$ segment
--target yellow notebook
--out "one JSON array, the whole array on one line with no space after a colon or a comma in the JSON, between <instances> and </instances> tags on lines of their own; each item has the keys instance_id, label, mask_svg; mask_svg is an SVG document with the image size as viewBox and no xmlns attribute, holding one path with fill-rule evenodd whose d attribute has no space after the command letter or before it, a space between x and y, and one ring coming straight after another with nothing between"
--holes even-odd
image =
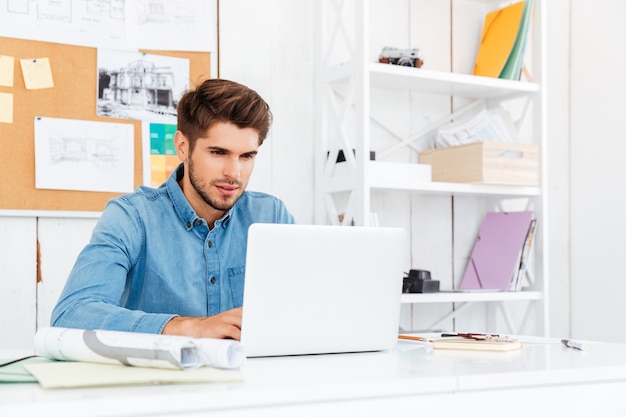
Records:
<instances>
[{"instance_id":1,"label":"yellow notebook","mask_svg":"<svg viewBox=\"0 0 626 417\"><path fill-rule=\"evenodd\" d=\"M492 12L486 15L479 48L473 72L474 75L486 76L498 78L502 71L512 51L516 41L522 20L524 9L524 1L522 1Z\"/></svg>"}]
</instances>

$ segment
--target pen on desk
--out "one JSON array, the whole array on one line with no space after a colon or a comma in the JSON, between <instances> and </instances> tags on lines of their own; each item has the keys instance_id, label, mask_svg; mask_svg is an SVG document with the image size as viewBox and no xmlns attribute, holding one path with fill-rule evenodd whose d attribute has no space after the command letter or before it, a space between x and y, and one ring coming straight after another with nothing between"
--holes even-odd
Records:
<instances>
[{"instance_id":1,"label":"pen on desk","mask_svg":"<svg viewBox=\"0 0 626 417\"><path fill-rule=\"evenodd\" d=\"M432 342L428 338L417 336L402 335L398 335L399 340L400 339L417 341L424 342Z\"/></svg>"},{"instance_id":2,"label":"pen on desk","mask_svg":"<svg viewBox=\"0 0 626 417\"><path fill-rule=\"evenodd\" d=\"M566 347L574 349L583 351L586 350L586 346L578 342L572 340L566 339L562 339L561 342Z\"/></svg>"}]
</instances>

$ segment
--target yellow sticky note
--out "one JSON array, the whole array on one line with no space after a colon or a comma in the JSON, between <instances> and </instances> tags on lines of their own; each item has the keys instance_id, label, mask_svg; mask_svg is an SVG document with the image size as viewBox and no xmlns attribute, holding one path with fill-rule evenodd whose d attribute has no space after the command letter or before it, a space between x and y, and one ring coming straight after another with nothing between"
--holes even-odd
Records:
<instances>
[{"instance_id":1,"label":"yellow sticky note","mask_svg":"<svg viewBox=\"0 0 626 417\"><path fill-rule=\"evenodd\" d=\"M13 94L9 93L4 93L0 92L0 123L13 123Z\"/></svg>"},{"instance_id":2,"label":"yellow sticky note","mask_svg":"<svg viewBox=\"0 0 626 417\"><path fill-rule=\"evenodd\" d=\"M10 56L0 55L0 86L4 86L11 87L13 86L14 68L14 57Z\"/></svg>"},{"instance_id":3,"label":"yellow sticky note","mask_svg":"<svg viewBox=\"0 0 626 417\"><path fill-rule=\"evenodd\" d=\"M32 58L30 59L21 59L20 61L26 89L37 89L50 88L54 87L49 58Z\"/></svg>"}]
</instances>

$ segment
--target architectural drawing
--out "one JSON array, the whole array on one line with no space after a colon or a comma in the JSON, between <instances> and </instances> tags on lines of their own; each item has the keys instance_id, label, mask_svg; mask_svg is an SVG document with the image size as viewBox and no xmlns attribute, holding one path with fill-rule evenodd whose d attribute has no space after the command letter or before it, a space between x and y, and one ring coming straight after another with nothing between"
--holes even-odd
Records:
<instances>
[{"instance_id":1,"label":"architectural drawing","mask_svg":"<svg viewBox=\"0 0 626 417\"><path fill-rule=\"evenodd\" d=\"M130 63L125 67L109 71L101 69L99 73L99 91L98 116L138 119L150 118L149 114L144 117L140 114L147 112L163 115L176 116L176 100L173 93L175 79L174 74L170 67L158 67L151 61L140 59Z\"/></svg>"},{"instance_id":2,"label":"architectural drawing","mask_svg":"<svg viewBox=\"0 0 626 417\"><path fill-rule=\"evenodd\" d=\"M49 138L50 153L50 157L53 164L66 163L73 163L92 162L100 171L107 172L112 172L119 169L120 162L118 156L119 151L115 145L115 140L111 139L85 138L65 137L59 138Z\"/></svg>"}]
</instances>

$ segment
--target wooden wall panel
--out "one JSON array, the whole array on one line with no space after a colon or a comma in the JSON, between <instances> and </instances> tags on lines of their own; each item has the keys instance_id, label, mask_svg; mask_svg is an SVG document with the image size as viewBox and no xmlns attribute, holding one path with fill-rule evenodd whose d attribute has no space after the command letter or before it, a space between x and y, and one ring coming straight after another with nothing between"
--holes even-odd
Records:
<instances>
[{"instance_id":1,"label":"wooden wall panel","mask_svg":"<svg viewBox=\"0 0 626 417\"><path fill-rule=\"evenodd\" d=\"M32 348L33 340L36 328L37 242L36 236L37 218L0 217L0 336L0 349L23 349Z\"/></svg>"}]
</instances>

